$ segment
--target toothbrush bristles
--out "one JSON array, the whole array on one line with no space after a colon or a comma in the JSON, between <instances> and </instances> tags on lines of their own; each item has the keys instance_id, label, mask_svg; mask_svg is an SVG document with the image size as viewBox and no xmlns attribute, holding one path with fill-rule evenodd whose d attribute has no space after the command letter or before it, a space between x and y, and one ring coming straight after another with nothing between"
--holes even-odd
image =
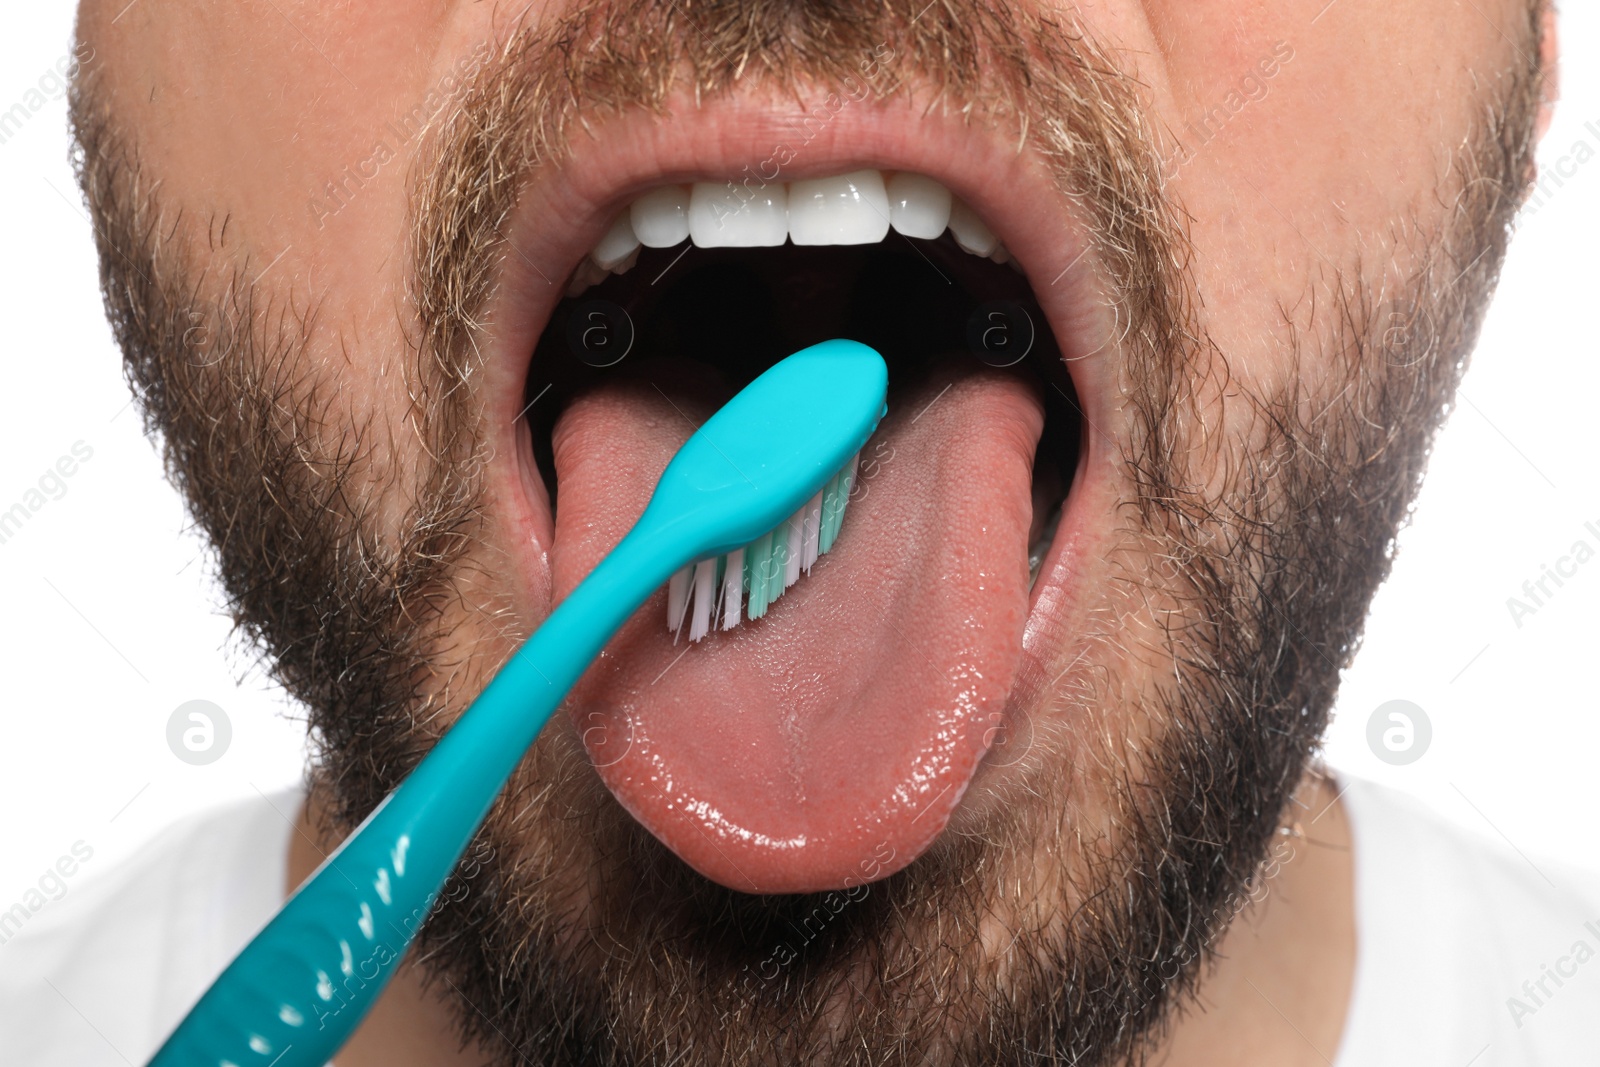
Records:
<instances>
[{"instance_id":1,"label":"toothbrush bristles","mask_svg":"<svg viewBox=\"0 0 1600 1067\"><path fill-rule=\"evenodd\" d=\"M723 582L722 604L723 608L723 616L722 629L733 629L742 620L742 604L744 585L744 560L745 550L741 547L728 555Z\"/></svg>"},{"instance_id":2,"label":"toothbrush bristles","mask_svg":"<svg viewBox=\"0 0 1600 1067\"><path fill-rule=\"evenodd\" d=\"M819 558L830 551L837 539L844 512L855 484L858 453L802 508L773 531L722 557L701 560L673 575L668 588L668 628L680 637L687 622L688 640L698 643L714 629L732 630L746 618L757 619L803 574L809 574Z\"/></svg>"},{"instance_id":3,"label":"toothbrush bristles","mask_svg":"<svg viewBox=\"0 0 1600 1067\"><path fill-rule=\"evenodd\" d=\"M819 555L818 549L823 491L819 491L807 506L804 512L804 527L802 541L802 568L805 574L809 574Z\"/></svg>"},{"instance_id":4,"label":"toothbrush bristles","mask_svg":"<svg viewBox=\"0 0 1600 1067\"><path fill-rule=\"evenodd\" d=\"M686 567L674 574L670 581L668 593L668 610L669 628L676 633L681 627L688 604L689 585L692 568Z\"/></svg>"},{"instance_id":5,"label":"toothbrush bristles","mask_svg":"<svg viewBox=\"0 0 1600 1067\"><path fill-rule=\"evenodd\" d=\"M695 565L691 592L694 608L689 636L691 641L699 641L709 632L714 606L713 600L716 559L701 560Z\"/></svg>"},{"instance_id":6,"label":"toothbrush bristles","mask_svg":"<svg viewBox=\"0 0 1600 1067\"><path fill-rule=\"evenodd\" d=\"M803 552L804 540L804 516L806 508L787 521L787 533L788 541L785 559L784 589L786 589L799 579L804 558Z\"/></svg>"}]
</instances>

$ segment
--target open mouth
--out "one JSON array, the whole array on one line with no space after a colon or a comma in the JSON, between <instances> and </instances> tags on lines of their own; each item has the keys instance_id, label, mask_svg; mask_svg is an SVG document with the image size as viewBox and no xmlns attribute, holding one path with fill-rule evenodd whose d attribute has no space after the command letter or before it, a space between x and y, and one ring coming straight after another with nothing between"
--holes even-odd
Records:
<instances>
[{"instance_id":1,"label":"open mouth","mask_svg":"<svg viewBox=\"0 0 1600 1067\"><path fill-rule=\"evenodd\" d=\"M516 447L533 540L544 551L553 600L567 593L636 521L671 455L722 402L781 357L835 336L874 346L890 365L889 413L864 451L834 549L761 617L693 640L669 626L666 588L632 617L573 692L568 709L600 778L630 814L699 872L734 889L771 894L848 887L886 876L913 861L941 833L1011 716L1032 610L1062 600L1048 589L1069 580L1060 550L1089 453L1087 423L1050 315L986 217L919 171L852 168L785 181L656 180L612 203L552 297L526 366Z\"/></svg>"}]
</instances>

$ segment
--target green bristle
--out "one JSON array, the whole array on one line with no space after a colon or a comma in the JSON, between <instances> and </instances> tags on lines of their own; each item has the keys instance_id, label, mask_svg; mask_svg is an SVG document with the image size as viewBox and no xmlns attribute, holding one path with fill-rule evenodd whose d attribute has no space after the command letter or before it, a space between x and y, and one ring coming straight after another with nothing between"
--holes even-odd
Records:
<instances>
[{"instance_id":1,"label":"green bristle","mask_svg":"<svg viewBox=\"0 0 1600 1067\"><path fill-rule=\"evenodd\" d=\"M851 474L842 470L837 477L837 483L835 493L835 506L832 521L832 538L836 540L842 528L843 517L846 511L849 502L851 485Z\"/></svg>"},{"instance_id":2,"label":"green bristle","mask_svg":"<svg viewBox=\"0 0 1600 1067\"><path fill-rule=\"evenodd\" d=\"M757 619L764 615L770 599L768 595L767 570L772 556L773 538L770 532L751 543L746 552L746 565L750 585L746 616L751 619Z\"/></svg>"},{"instance_id":3,"label":"green bristle","mask_svg":"<svg viewBox=\"0 0 1600 1067\"><path fill-rule=\"evenodd\" d=\"M769 605L781 596L784 590L784 575L788 558L788 525L786 521L770 534L772 549L769 567L767 600Z\"/></svg>"}]
</instances>

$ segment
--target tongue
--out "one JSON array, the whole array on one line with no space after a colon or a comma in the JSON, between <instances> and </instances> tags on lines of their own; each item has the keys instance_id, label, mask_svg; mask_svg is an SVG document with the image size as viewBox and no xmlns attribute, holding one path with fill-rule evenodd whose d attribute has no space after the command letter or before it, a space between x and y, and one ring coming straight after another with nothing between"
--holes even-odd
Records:
<instances>
[{"instance_id":1,"label":"tongue","mask_svg":"<svg viewBox=\"0 0 1600 1067\"><path fill-rule=\"evenodd\" d=\"M1021 381L989 372L943 368L920 385L891 394L889 414L862 454L857 488L832 551L759 619L691 645L667 631L664 591L651 598L615 638L576 689L568 706L603 781L632 816L700 873L731 888L765 894L845 888L888 875L914 860L942 831L999 725L1020 653L1027 606L1031 463L1044 419L1037 400ZM612 383L578 398L561 417L554 434L558 505L551 569L556 597L564 596L636 521L674 450L729 394L682 365L657 365L631 381Z\"/></svg>"}]
</instances>

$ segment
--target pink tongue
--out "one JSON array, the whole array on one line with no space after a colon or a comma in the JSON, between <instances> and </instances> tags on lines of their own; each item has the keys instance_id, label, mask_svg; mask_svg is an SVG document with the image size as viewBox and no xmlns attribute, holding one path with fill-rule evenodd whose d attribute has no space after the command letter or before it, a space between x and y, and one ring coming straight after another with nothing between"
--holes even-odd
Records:
<instances>
[{"instance_id":1,"label":"pink tongue","mask_svg":"<svg viewBox=\"0 0 1600 1067\"><path fill-rule=\"evenodd\" d=\"M858 485L834 548L763 617L692 645L667 631L664 591L648 600L579 684L568 706L604 782L632 815L697 871L731 888L762 893L817 891L859 884L887 875L913 861L943 829L998 725L1019 656L1027 605L1030 471L1043 413L1025 385L1000 375L969 373L953 381L948 370L890 398L890 414L862 454ZM586 394L563 414L555 432L558 503L552 566L556 598L568 592L635 522L670 456L723 397L683 386L688 374L661 372Z\"/></svg>"}]
</instances>

